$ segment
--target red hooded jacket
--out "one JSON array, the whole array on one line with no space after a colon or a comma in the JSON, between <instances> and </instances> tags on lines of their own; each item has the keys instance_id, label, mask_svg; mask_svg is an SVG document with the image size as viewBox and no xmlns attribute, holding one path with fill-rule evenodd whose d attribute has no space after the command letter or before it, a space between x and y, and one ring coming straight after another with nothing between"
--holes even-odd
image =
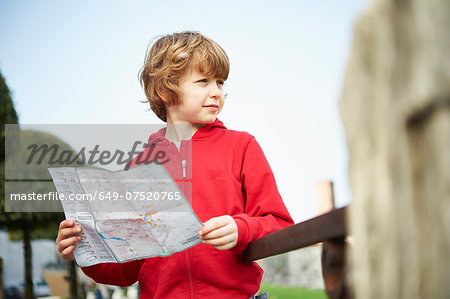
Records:
<instances>
[{"instance_id":1,"label":"red hooded jacket","mask_svg":"<svg viewBox=\"0 0 450 299\"><path fill-rule=\"evenodd\" d=\"M263 271L255 262L245 262L241 256L249 243L265 235L294 224L278 192L273 174L265 157L254 137L247 133L229 130L217 118L214 123L203 126L194 134L191 141L182 141L179 152L174 144L164 138L165 128L149 137L149 145L157 141L157 149L168 153L170 160L164 165L188 199L200 221L205 222L215 216L232 215L238 227L238 244L230 250L223 251L202 243L181 252L176 253L168 257L155 257L123 263L105 263L83 268L84 273L99 283L121 286L128 286L138 281L140 286L140 298L211 298L217 295L223 298L251 298L259 289Z\"/></svg>"}]
</instances>

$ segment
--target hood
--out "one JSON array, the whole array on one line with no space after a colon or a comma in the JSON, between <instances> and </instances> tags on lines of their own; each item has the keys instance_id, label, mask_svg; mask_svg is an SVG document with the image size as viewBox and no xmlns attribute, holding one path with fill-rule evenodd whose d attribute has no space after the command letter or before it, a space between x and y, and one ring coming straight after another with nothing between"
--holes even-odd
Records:
<instances>
[{"instance_id":1,"label":"hood","mask_svg":"<svg viewBox=\"0 0 450 299\"><path fill-rule=\"evenodd\" d=\"M218 133L223 129L227 129L226 128L222 122L217 118L216 118L214 122L210 124L207 124L199 129L193 136L192 139L196 140L203 139L207 138Z\"/></svg>"}]
</instances>

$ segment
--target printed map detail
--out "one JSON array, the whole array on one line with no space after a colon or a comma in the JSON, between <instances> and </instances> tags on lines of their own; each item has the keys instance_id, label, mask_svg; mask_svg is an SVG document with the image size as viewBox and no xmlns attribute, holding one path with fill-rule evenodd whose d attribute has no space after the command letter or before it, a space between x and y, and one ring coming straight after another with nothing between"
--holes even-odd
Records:
<instances>
[{"instance_id":1,"label":"printed map detail","mask_svg":"<svg viewBox=\"0 0 450 299\"><path fill-rule=\"evenodd\" d=\"M82 240L78 242L74 254L78 266L84 267L106 262L122 262L156 256L167 256L186 249L201 242L197 234L202 225L182 193L163 166L152 163L147 165L130 168L130 170L113 172L101 169L83 168L50 168L49 171L59 195L65 197L60 199L67 219L72 219L76 225L83 227Z\"/></svg>"}]
</instances>

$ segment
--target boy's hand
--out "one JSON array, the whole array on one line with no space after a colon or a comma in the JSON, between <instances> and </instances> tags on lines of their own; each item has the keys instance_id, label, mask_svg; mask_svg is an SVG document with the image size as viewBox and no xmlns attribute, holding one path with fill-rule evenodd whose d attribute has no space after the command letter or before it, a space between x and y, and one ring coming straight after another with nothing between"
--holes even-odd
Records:
<instances>
[{"instance_id":1,"label":"boy's hand","mask_svg":"<svg viewBox=\"0 0 450 299\"><path fill-rule=\"evenodd\" d=\"M236 224L233 218L227 214L223 216L217 217L212 218L205 222L203 227L199 231L199 236L203 241L203 243L211 245L217 249L222 250L227 250L233 248L237 244L238 236L238 229Z\"/></svg>"},{"instance_id":2,"label":"boy's hand","mask_svg":"<svg viewBox=\"0 0 450 299\"><path fill-rule=\"evenodd\" d=\"M75 243L81 240L81 236L77 235L81 232L81 227L77 226L73 227L75 221L69 220L65 220L60 223L58 235L56 241L57 246L57 250L60 255L63 259L70 260L74 260L73 251L77 245Z\"/></svg>"}]
</instances>

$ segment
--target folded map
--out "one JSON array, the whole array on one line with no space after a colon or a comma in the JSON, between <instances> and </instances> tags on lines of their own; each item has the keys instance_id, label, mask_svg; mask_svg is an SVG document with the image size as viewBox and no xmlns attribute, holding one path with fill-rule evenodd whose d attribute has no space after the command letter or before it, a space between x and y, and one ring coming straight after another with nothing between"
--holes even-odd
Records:
<instances>
[{"instance_id":1,"label":"folded map","mask_svg":"<svg viewBox=\"0 0 450 299\"><path fill-rule=\"evenodd\" d=\"M78 266L85 267L100 263L115 262L121 263L133 260L157 256L167 256L184 250L201 242L197 231L202 227L202 223L195 214L184 195L162 165L152 163L125 170L112 172L104 169L88 168L72 168L68 167L56 168L48 168L62 204L66 218L74 221L76 225L82 227L81 238L73 253Z\"/></svg>"}]
</instances>

